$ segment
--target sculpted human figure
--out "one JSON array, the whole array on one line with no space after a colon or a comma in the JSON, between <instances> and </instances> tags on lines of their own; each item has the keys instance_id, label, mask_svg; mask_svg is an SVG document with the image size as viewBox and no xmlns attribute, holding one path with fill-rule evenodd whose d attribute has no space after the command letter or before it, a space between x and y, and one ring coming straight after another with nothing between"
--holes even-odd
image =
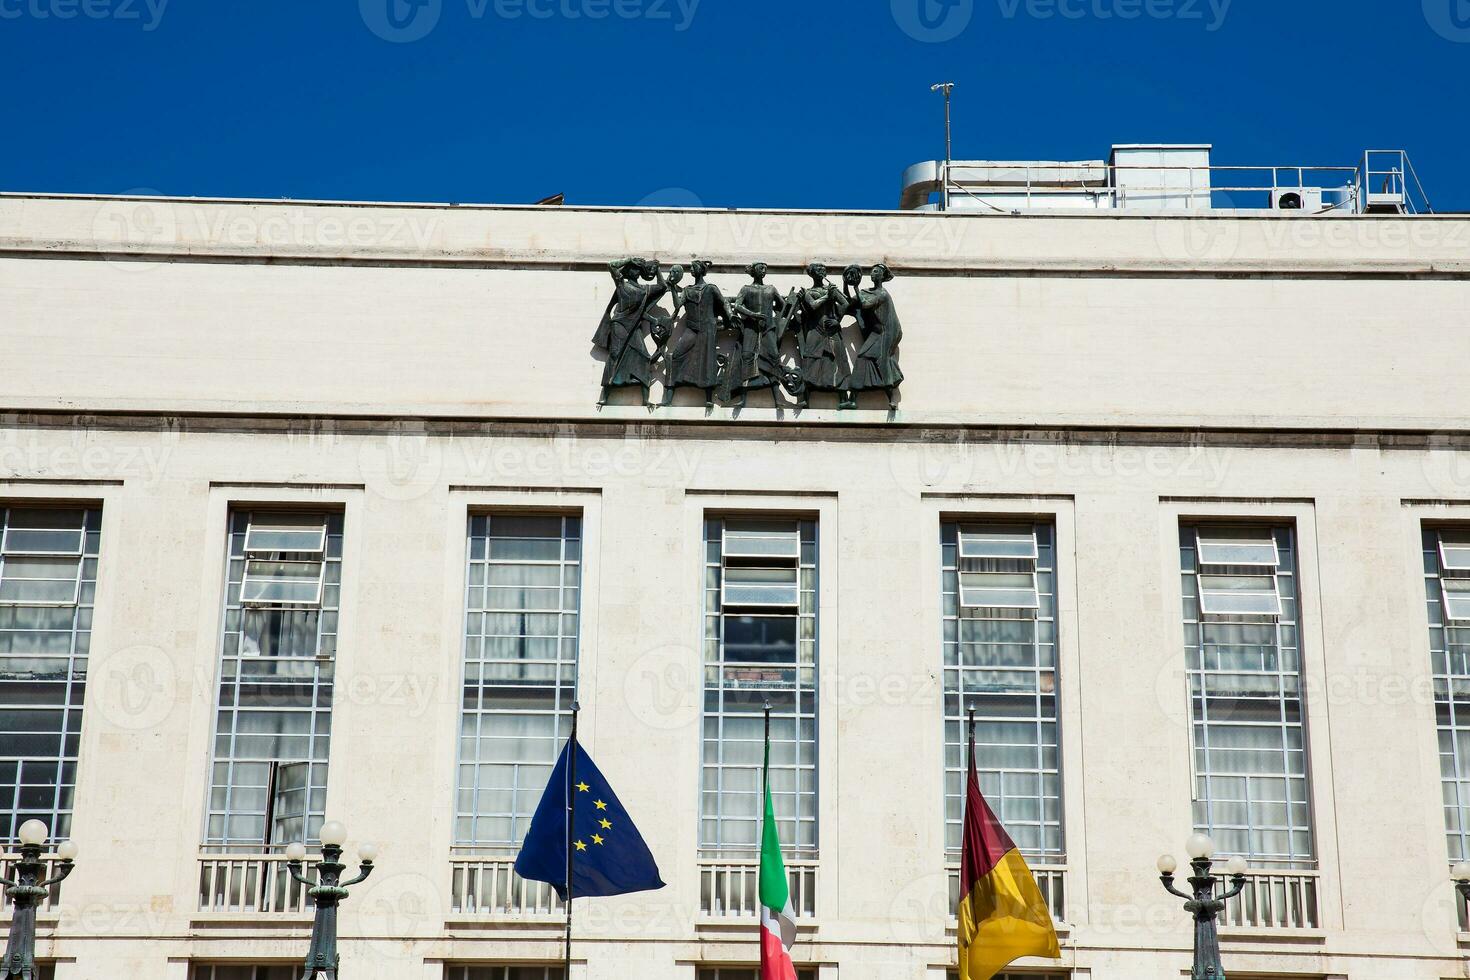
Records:
<instances>
[{"instance_id":1,"label":"sculpted human figure","mask_svg":"<svg viewBox=\"0 0 1470 980\"><path fill-rule=\"evenodd\" d=\"M615 283L615 293L593 338L593 345L608 352L598 406L605 406L612 388L637 385L641 388L644 403L649 405L649 390L654 374L653 363L655 358L647 352L648 337L661 345L667 342L672 326L671 316L657 304L669 287L658 263L634 258L626 258L610 263L609 269Z\"/></svg>"},{"instance_id":2,"label":"sculpted human figure","mask_svg":"<svg viewBox=\"0 0 1470 980\"><path fill-rule=\"evenodd\" d=\"M805 270L812 280L812 285L799 291L797 297L798 334L803 388L800 398L801 408L809 407L809 394L813 391L835 391L841 388L846 365L842 349L841 320L847 309L847 297L835 286L826 280L827 268L821 263L812 263Z\"/></svg>"},{"instance_id":3,"label":"sculpted human figure","mask_svg":"<svg viewBox=\"0 0 1470 980\"><path fill-rule=\"evenodd\" d=\"M881 263L872 268L872 289L861 289L862 271L856 264L844 271L845 298L858 323L862 336L839 408L856 408L856 391L882 389L886 393L890 409L896 409L896 390L904 378L897 361L902 329L891 297L884 285L894 278L888 267Z\"/></svg>"},{"instance_id":4,"label":"sculpted human figure","mask_svg":"<svg viewBox=\"0 0 1470 980\"><path fill-rule=\"evenodd\" d=\"M712 406L714 390L719 381L717 361L718 338L722 323L726 329L734 329L733 317L727 301L719 287L705 281L710 263L696 258L689 268L695 282L687 287L673 287L675 320L682 309L684 313L682 330L670 343L667 354L668 376L663 403L666 407L671 403L677 388L687 386L705 390L706 409Z\"/></svg>"},{"instance_id":5,"label":"sculpted human figure","mask_svg":"<svg viewBox=\"0 0 1470 980\"><path fill-rule=\"evenodd\" d=\"M779 351L780 340L795 301L794 295L783 301L777 288L764 282L768 272L767 263L757 261L746 268L753 281L743 287L732 305L740 331L739 363L733 366L736 377L734 385L740 392L739 408L745 406L749 391L771 388L775 400L774 386L783 381L784 372Z\"/></svg>"}]
</instances>

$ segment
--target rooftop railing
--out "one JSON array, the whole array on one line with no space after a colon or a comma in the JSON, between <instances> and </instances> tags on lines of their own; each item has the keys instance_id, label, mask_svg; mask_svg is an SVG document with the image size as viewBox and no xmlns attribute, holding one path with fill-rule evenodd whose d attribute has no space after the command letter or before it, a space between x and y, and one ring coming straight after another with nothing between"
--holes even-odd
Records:
<instances>
[{"instance_id":1,"label":"rooftop railing","mask_svg":"<svg viewBox=\"0 0 1470 980\"><path fill-rule=\"evenodd\" d=\"M1100 162L1049 162L957 161L940 165L939 187L948 189L950 201L966 200L966 207L1008 213L1022 209L1056 207L1083 199L1099 210L1156 209L1174 211L1265 210L1295 210L1310 214L1433 214L1432 207L1406 151L1369 150L1359 166L1107 164Z\"/></svg>"}]
</instances>

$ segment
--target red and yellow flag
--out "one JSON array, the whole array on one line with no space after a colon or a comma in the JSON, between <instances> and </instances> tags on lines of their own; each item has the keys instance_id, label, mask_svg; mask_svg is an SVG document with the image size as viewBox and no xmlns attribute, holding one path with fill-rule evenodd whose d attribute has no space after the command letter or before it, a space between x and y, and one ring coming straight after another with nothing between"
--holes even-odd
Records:
<instances>
[{"instance_id":1,"label":"red and yellow flag","mask_svg":"<svg viewBox=\"0 0 1470 980\"><path fill-rule=\"evenodd\" d=\"M972 735L966 797L960 898L958 908L959 980L990 980L1016 959L1026 956L1062 958L1050 910L1021 854L981 794L975 765Z\"/></svg>"}]
</instances>

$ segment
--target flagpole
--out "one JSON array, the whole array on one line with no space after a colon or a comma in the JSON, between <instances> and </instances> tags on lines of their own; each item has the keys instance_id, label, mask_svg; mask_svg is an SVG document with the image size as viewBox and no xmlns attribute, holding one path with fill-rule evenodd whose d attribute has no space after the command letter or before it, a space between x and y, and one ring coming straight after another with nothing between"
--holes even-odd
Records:
<instances>
[{"instance_id":1,"label":"flagpole","mask_svg":"<svg viewBox=\"0 0 1470 980\"><path fill-rule=\"evenodd\" d=\"M972 702L967 708L968 719L967 726L968 765L966 778L968 778L968 773L969 769L973 769L975 764L974 753L975 712L976 710L975 706Z\"/></svg>"},{"instance_id":2,"label":"flagpole","mask_svg":"<svg viewBox=\"0 0 1470 980\"><path fill-rule=\"evenodd\" d=\"M772 709L770 701L766 700L763 705L764 715L764 748L760 808L762 816L759 825L760 834L758 841L764 841L765 802L768 794L770 745L771 715ZM761 976L765 975L765 944L764 939L765 929L759 909L756 918L760 968ZM757 888L757 905L761 904L758 879Z\"/></svg>"},{"instance_id":3,"label":"flagpole","mask_svg":"<svg viewBox=\"0 0 1470 980\"><path fill-rule=\"evenodd\" d=\"M573 872L576 800L576 769L578 749L577 735L580 706L579 700L572 703L572 722L570 740L568 746L568 759L566 793L567 822L566 827L565 931L563 980L571 980L572 948Z\"/></svg>"}]
</instances>

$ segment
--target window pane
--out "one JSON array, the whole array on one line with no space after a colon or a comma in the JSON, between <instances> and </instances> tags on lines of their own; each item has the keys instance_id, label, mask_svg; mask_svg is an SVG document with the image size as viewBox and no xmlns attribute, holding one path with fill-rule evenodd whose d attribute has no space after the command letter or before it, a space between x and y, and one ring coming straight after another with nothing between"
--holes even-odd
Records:
<instances>
[{"instance_id":1,"label":"window pane","mask_svg":"<svg viewBox=\"0 0 1470 980\"><path fill-rule=\"evenodd\" d=\"M1315 866L1308 808L1283 805L1289 787L1299 785L1305 801L1307 765L1296 616L1294 536L1290 527L1199 529L1181 527L1181 574L1196 780L1195 828L1214 837L1223 854L1242 854L1254 865L1310 868ZM1268 542L1272 552L1269 563L1264 550ZM1235 566L1238 570L1218 570L1219 565Z\"/></svg>"},{"instance_id":2,"label":"window pane","mask_svg":"<svg viewBox=\"0 0 1470 980\"><path fill-rule=\"evenodd\" d=\"M960 576L961 602L963 606L975 608L1007 608L1036 609L1039 602L1035 576L1029 573L999 572L961 572Z\"/></svg>"},{"instance_id":3,"label":"window pane","mask_svg":"<svg viewBox=\"0 0 1470 980\"><path fill-rule=\"evenodd\" d=\"M317 604L320 599L324 562L288 562L251 560L246 563L245 577L242 590L243 602L258 604Z\"/></svg>"},{"instance_id":4,"label":"window pane","mask_svg":"<svg viewBox=\"0 0 1470 980\"><path fill-rule=\"evenodd\" d=\"M1220 566L1265 566L1275 568L1278 563L1278 555L1272 529L1268 527L1243 527L1221 526L1217 527L1202 527L1198 529L1198 560L1201 565Z\"/></svg>"},{"instance_id":5,"label":"window pane","mask_svg":"<svg viewBox=\"0 0 1470 980\"><path fill-rule=\"evenodd\" d=\"M760 831L760 785L764 731L763 704L772 703L771 781L778 833L789 858L814 857L817 845L816 806L816 740L817 552L815 523L791 519L710 518L706 522L704 585L705 632L704 729L700 845L705 851L754 855ZM778 614L752 615L749 606L774 604L785 608Z\"/></svg>"},{"instance_id":6,"label":"window pane","mask_svg":"<svg viewBox=\"0 0 1470 980\"><path fill-rule=\"evenodd\" d=\"M941 547L942 592L946 850L951 860L959 860L966 758L968 708L975 707L976 764L987 801L1027 857L1036 862L1064 861L1055 668L1056 616L1054 528L1049 524L1027 523L941 526L941 542L959 541L960 548ZM991 547L984 558L962 546L969 531L978 526L994 542L1010 542L1009 548Z\"/></svg>"},{"instance_id":7,"label":"window pane","mask_svg":"<svg viewBox=\"0 0 1470 980\"><path fill-rule=\"evenodd\" d=\"M275 552L320 553L324 551L327 530L318 516L309 514L280 514L258 513L247 532L244 547L247 552Z\"/></svg>"},{"instance_id":8,"label":"window pane","mask_svg":"<svg viewBox=\"0 0 1470 980\"><path fill-rule=\"evenodd\" d=\"M0 629L0 835L14 845L19 824L32 817L45 822L57 840L69 834L77 764L77 736L81 725L100 533L85 534L87 528L100 527L100 510L9 507L2 509L4 553L0 558Z\"/></svg>"},{"instance_id":9,"label":"window pane","mask_svg":"<svg viewBox=\"0 0 1470 980\"><path fill-rule=\"evenodd\" d=\"M575 695L580 591L580 517L554 515L494 514L472 516L468 523L464 657L455 843L461 847L491 848L513 854L522 841L570 727L570 707Z\"/></svg>"},{"instance_id":10,"label":"window pane","mask_svg":"<svg viewBox=\"0 0 1470 980\"><path fill-rule=\"evenodd\" d=\"M1037 559L1037 548L1034 535L1029 528L1001 525L967 525L960 528L958 535L961 558L1016 558L1033 560Z\"/></svg>"},{"instance_id":11,"label":"window pane","mask_svg":"<svg viewBox=\"0 0 1470 980\"><path fill-rule=\"evenodd\" d=\"M225 563L226 591L220 649L220 678L205 843L210 850L250 853L279 849L292 842L314 843L324 815L334 682L337 618L340 597L342 514L234 511L230 517L230 553ZM314 541L321 560L243 559L247 548L311 552ZM323 580L339 583L323 589Z\"/></svg>"}]
</instances>

